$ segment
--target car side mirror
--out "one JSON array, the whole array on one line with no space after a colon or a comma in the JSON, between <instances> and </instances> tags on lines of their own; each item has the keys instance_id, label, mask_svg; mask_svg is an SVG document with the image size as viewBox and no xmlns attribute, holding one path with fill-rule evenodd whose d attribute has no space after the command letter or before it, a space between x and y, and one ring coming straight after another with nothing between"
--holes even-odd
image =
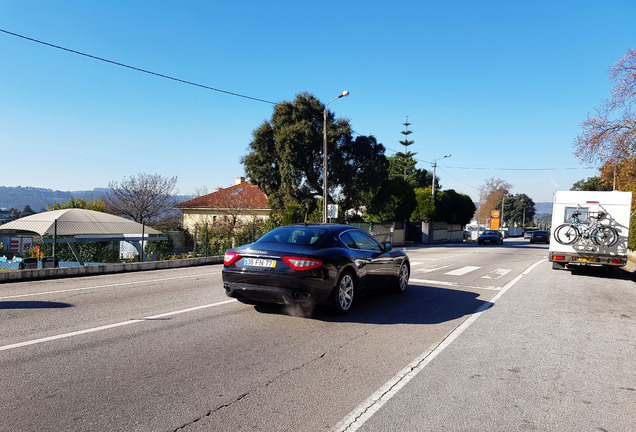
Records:
<instances>
[{"instance_id":1,"label":"car side mirror","mask_svg":"<svg viewBox=\"0 0 636 432\"><path fill-rule=\"evenodd\" d=\"M392 247L391 248L391 244L387 243L384 246L385 251L391 251Z\"/></svg>"}]
</instances>

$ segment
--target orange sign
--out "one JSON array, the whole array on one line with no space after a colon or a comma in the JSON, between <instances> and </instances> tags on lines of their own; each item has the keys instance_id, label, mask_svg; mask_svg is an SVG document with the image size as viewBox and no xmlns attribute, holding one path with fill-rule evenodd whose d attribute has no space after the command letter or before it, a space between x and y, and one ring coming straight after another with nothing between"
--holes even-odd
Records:
<instances>
[{"instance_id":1,"label":"orange sign","mask_svg":"<svg viewBox=\"0 0 636 432\"><path fill-rule=\"evenodd\" d=\"M494 210L492 212L491 210L490 229L493 230L499 230L500 226L500 211Z\"/></svg>"}]
</instances>

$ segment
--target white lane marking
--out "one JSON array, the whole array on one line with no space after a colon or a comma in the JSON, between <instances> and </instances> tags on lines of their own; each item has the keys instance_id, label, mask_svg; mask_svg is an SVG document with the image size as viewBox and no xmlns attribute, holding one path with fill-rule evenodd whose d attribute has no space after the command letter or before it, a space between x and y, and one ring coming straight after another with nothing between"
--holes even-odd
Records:
<instances>
[{"instance_id":1,"label":"white lane marking","mask_svg":"<svg viewBox=\"0 0 636 432\"><path fill-rule=\"evenodd\" d=\"M430 285L435 285L448 286L457 288L478 289L495 290L499 290L500 287L491 286L465 285L461 285L457 282L443 281L430 280L422 279L417 279L411 278L408 283L418 283Z\"/></svg>"},{"instance_id":2,"label":"white lane marking","mask_svg":"<svg viewBox=\"0 0 636 432\"><path fill-rule=\"evenodd\" d=\"M422 279L417 279L411 278L408 283L415 283L430 284L448 286L457 287L460 285L459 284L455 282L443 281L438 281Z\"/></svg>"},{"instance_id":3,"label":"white lane marking","mask_svg":"<svg viewBox=\"0 0 636 432\"><path fill-rule=\"evenodd\" d=\"M206 273L202 274L190 275L166 278L143 280L132 282L126 282L113 284L99 285L80 288L67 289L25 294L16 295L0 297L0 300L37 296L70 292L106 288L118 287L139 284L144 284L157 282L161 282L204 276L215 275L221 272Z\"/></svg>"},{"instance_id":4,"label":"white lane marking","mask_svg":"<svg viewBox=\"0 0 636 432\"><path fill-rule=\"evenodd\" d=\"M424 262L420 262L420 260L423 261L435 261L453 258L464 256L472 253L474 252L464 252L466 253L461 253L452 255L442 256L434 258L420 257L417 258L417 260L412 262L411 264L412 268L414 266L425 264Z\"/></svg>"},{"instance_id":5,"label":"white lane marking","mask_svg":"<svg viewBox=\"0 0 636 432\"><path fill-rule=\"evenodd\" d=\"M481 268L480 266L466 266L446 273L444 274L448 275L461 276L463 275Z\"/></svg>"},{"instance_id":6,"label":"white lane marking","mask_svg":"<svg viewBox=\"0 0 636 432\"><path fill-rule=\"evenodd\" d=\"M491 299L480 307L457 327L437 344L429 348L403 369L344 418L333 428L331 432L352 432L356 431L379 410L438 355L464 332L468 327L474 323L481 314L499 299L503 294L537 266L547 260L545 258L533 264L507 284Z\"/></svg>"},{"instance_id":7,"label":"white lane marking","mask_svg":"<svg viewBox=\"0 0 636 432\"><path fill-rule=\"evenodd\" d=\"M51 341L67 338L86 334L110 329L128 325L140 323L148 321L190 312L212 307L219 306L238 301L235 299L231 299L215 303L193 307L181 310L164 313L139 319L131 319L126 321L77 331L23 342L2 346L0 346L0 351L4 351Z\"/></svg>"},{"instance_id":8,"label":"white lane marking","mask_svg":"<svg viewBox=\"0 0 636 432\"><path fill-rule=\"evenodd\" d=\"M510 272L513 269L508 269L498 268L481 277L481 278L486 279L499 279Z\"/></svg>"},{"instance_id":9,"label":"white lane marking","mask_svg":"<svg viewBox=\"0 0 636 432\"><path fill-rule=\"evenodd\" d=\"M448 265L438 264L440 265L435 265L423 268L418 268L413 270L413 273L428 273L446 268L450 267L452 265Z\"/></svg>"}]
</instances>

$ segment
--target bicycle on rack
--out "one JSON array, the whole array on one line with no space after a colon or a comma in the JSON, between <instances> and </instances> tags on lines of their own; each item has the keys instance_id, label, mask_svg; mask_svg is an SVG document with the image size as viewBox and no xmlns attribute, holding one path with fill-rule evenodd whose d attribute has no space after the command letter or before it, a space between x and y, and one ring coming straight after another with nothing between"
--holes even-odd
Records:
<instances>
[{"instance_id":1,"label":"bicycle on rack","mask_svg":"<svg viewBox=\"0 0 636 432\"><path fill-rule=\"evenodd\" d=\"M581 223L579 217L582 213L574 212L571 217L572 221L558 226L553 233L556 241L564 245L570 245L575 243L581 239L591 239L596 245L603 246L613 246L618 240L618 233L616 229L610 226L601 224L600 220L606 216L606 212L598 212L596 216L590 216L587 224Z\"/></svg>"}]
</instances>

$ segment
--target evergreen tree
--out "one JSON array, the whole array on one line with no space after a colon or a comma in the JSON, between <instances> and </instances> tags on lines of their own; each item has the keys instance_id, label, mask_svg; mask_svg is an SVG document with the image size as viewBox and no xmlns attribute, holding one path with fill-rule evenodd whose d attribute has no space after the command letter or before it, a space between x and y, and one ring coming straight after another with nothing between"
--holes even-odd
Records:
<instances>
[{"instance_id":1,"label":"evergreen tree","mask_svg":"<svg viewBox=\"0 0 636 432\"><path fill-rule=\"evenodd\" d=\"M409 151L408 147L414 143L414 140L408 139L411 132L408 127L412 124L408 122L408 115L404 124L405 130L401 132L404 136L404 139L400 141L400 144L404 145L404 152L398 152L390 159L390 178L395 178L399 177L408 182L414 186L417 185L417 171L415 167L416 163L414 157L417 153Z\"/></svg>"},{"instance_id":2,"label":"evergreen tree","mask_svg":"<svg viewBox=\"0 0 636 432\"><path fill-rule=\"evenodd\" d=\"M608 183L600 177L592 177L582 180L580 180L573 184L570 190L577 191L612 191L612 185Z\"/></svg>"},{"instance_id":3,"label":"evergreen tree","mask_svg":"<svg viewBox=\"0 0 636 432\"><path fill-rule=\"evenodd\" d=\"M373 199L365 216L365 220L371 222L378 222L401 221L408 220L415 209L417 204L416 199L416 195L412 186L406 181L400 178L394 178L385 181Z\"/></svg>"},{"instance_id":4,"label":"evergreen tree","mask_svg":"<svg viewBox=\"0 0 636 432\"><path fill-rule=\"evenodd\" d=\"M27 204L19 215L20 218L36 214L36 212Z\"/></svg>"},{"instance_id":5,"label":"evergreen tree","mask_svg":"<svg viewBox=\"0 0 636 432\"><path fill-rule=\"evenodd\" d=\"M292 215L312 215L320 202L317 198L323 196L323 126L325 105L308 92L297 95L294 101L284 101L276 105L271 119L265 121L253 133L253 139L249 146L249 153L241 158L247 177L268 196L268 204L274 211L282 211L292 204L301 206L299 210L292 206ZM339 202L345 210L368 205L372 192L378 189L387 177L388 162L384 154L385 148L372 136L359 136L354 139L348 119L336 119L332 112L327 112L328 176L328 203Z\"/></svg>"},{"instance_id":6,"label":"evergreen tree","mask_svg":"<svg viewBox=\"0 0 636 432\"><path fill-rule=\"evenodd\" d=\"M408 150L408 147L414 143L414 140L409 140L408 137L412 132L407 128L410 124L408 121L408 117L407 115L406 122L402 124L405 126L405 131L400 132L404 135L404 139L399 142L403 145L405 149L403 153L398 153L399 156L404 159L404 180L408 180L407 175L407 170L414 170L416 162L413 158L416 154Z\"/></svg>"}]
</instances>

